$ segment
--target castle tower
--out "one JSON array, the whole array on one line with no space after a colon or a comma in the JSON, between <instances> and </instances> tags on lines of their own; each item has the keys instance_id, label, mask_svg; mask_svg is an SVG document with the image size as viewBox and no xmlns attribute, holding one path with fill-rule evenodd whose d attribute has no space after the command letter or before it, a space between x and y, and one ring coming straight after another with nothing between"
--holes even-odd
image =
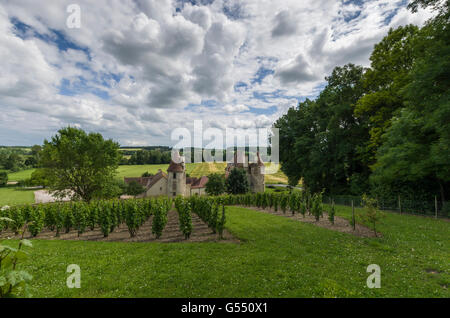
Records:
<instances>
[{"instance_id":1,"label":"castle tower","mask_svg":"<svg viewBox=\"0 0 450 318\"><path fill-rule=\"evenodd\" d=\"M249 166L249 182L251 191L256 193L259 192L264 192L265 190L265 166L262 160L261 160L259 152L257 152L257 162L255 163L251 163Z\"/></svg>"},{"instance_id":2,"label":"castle tower","mask_svg":"<svg viewBox=\"0 0 450 318\"><path fill-rule=\"evenodd\" d=\"M177 163L172 160L167 171L168 175L167 189L167 193L168 197L175 197L179 195L184 196L186 195L186 176L184 158L179 156L179 153L177 152L178 157L176 161L180 163Z\"/></svg>"}]
</instances>

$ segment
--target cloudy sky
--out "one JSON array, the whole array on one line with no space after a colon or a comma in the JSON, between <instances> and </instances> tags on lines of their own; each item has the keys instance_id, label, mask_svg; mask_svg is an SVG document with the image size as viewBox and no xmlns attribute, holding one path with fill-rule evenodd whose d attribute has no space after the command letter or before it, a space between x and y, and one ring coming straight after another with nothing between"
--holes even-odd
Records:
<instances>
[{"instance_id":1,"label":"cloudy sky","mask_svg":"<svg viewBox=\"0 0 450 318\"><path fill-rule=\"evenodd\" d=\"M98 132L127 146L148 145L172 145L171 132L178 127L192 128L194 120L203 120L204 127L237 128L267 127L289 108L308 97L315 97L324 86L324 79L335 66L353 63L368 66L371 49L391 28L410 23L421 25L431 16L426 10L412 15L406 8L408 0L369 1L317 0L102 0L91 1L85 0L0 0L0 145L25 145L40 144L63 126L71 125ZM67 28L67 6L76 3L81 9L81 28Z\"/></svg>"}]
</instances>

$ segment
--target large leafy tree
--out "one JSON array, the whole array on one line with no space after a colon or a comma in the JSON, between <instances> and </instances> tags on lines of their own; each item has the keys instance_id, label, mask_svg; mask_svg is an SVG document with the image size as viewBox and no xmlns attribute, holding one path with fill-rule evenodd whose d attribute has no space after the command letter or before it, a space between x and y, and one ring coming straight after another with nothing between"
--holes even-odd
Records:
<instances>
[{"instance_id":1,"label":"large leafy tree","mask_svg":"<svg viewBox=\"0 0 450 318\"><path fill-rule=\"evenodd\" d=\"M381 137L386 130L390 126L392 117L394 112L404 106L404 98L401 92L404 87L409 83L409 79L408 75L412 68L417 52L415 41L418 31L418 27L410 25L395 29L391 29L386 37L379 43L375 47L370 58L371 62L371 66L364 75L363 82L366 93L357 103L355 109L355 114L362 120L368 121L370 125L370 140L366 141L365 146L360 148L361 153L363 156L367 165L372 165L375 161L375 155L378 148L382 142Z\"/></svg>"},{"instance_id":2,"label":"large leafy tree","mask_svg":"<svg viewBox=\"0 0 450 318\"><path fill-rule=\"evenodd\" d=\"M450 39L450 25L447 14L442 13L428 23L421 31L417 40L424 49L424 53L417 59L412 70L409 75L409 83L402 92L405 99L405 106L393 119L392 126L384 136L384 142L378 154L378 159L373 179L379 183L391 184L399 180L416 184L424 180L430 180L428 192L440 193L444 202L449 191L450 181Z\"/></svg>"},{"instance_id":3,"label":"large leafy tree","mask_svg":"<svg viewBox=\"0 0 450 318\"><path fill-rule=\"evenodd\" d=\"M100 133L87 133L81 129L70 127L61 129L50 141L45 140L42 151L40 155L40 165L49 174L48 178L51 182L50 187L56 195L66 195L69 189L75 198L79 198L85 201L89 201L96 197L101 197L105 190L109 188L113 182L113 178L121 156L119 152L119 144L111 140L105 140Z\"/></svg>"},{"instance_id":4,"label":"large leafy tree","mask_svg":"<svg viewBox=\"0 0 450 318\"><path fill-rule=\"evenodd\" d=\"M363 192L367 187L367 180L369 171L363 164L357 149L362 142L367 139L367 128L365 124L354 116L354 105L363 94L362 79L365 70L361 67L350 64L343 67L335 67L331 76L326 78L328 84L315 101L307 100L299 105L297 109L290 109L286 115L281 117L274 126L280 129L280 159L283 171L294 185L301 177L305 186L313 191L320 191L324 189L331 193Z\"/></svg>"}]
</instances>

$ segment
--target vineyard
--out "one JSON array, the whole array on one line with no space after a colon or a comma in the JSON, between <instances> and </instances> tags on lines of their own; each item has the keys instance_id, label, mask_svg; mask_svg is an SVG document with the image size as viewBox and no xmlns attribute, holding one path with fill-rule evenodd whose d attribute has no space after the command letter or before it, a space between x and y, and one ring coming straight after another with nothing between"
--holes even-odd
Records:
<instances>
[{"instance_id":1,"label":"vineyard","mask_svg":"<svg viewBox=\"0 0 450 318\"><path fill-rule=\"evenodd\" d=\"M225 209L220 198L216 199L201 197L193 197L186 199L180 197L173 200L165 198L121 200L109 200L93 201L89 203L81 202L57 203L14 206L0 211L0 217L11 219L13 222L0 221L0 237L18 236L25 227L27 231L30 238L60 239L123 241L145 241L160 240L169 242L180 241L180 232L185 240L198 241L208 241L218 239L232 239L229 234L224 236L225 214ZM174 202L176 210L172 209Z\"/></svg>"},{"instance_id":2,"label":"vineyard","mask_svg":"<svg viewBox=\"0 0 450 318\"><path fill-rule=\"evenodd\" d=\"M240 206L251 207L269 213L287 216L301 221L343 232L352 233L359 236L371 236L369 230L361 225L353 226L346 220L334 217L334 207L327 208L322 202L322 195L296 191L279 193L249 193L242 195L226 195L215 197L203 197L195 196L188 198L177 197L173 200L165 198L93 201L89 203L77 202L14 206L0 211L0 217L5 217L13 220L13 222L0 221L0 238L12 234L16 236L26 226L29 237L52 239L95 240L114 241L145 241L162 240L168 242L176 242L184 240L205 241L224 239L226 216L226 206ZM227 234L226 239L232 239L231 235Z\"/></svg>"}]
</instances>

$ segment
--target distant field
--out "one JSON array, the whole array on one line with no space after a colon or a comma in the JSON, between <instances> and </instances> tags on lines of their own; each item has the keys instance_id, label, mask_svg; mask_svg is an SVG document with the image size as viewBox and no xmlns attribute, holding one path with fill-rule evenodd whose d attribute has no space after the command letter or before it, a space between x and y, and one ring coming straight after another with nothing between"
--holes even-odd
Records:
<instances>
[{"instance_id":1,"label":"distant field","mask_svg":"<svg viewBox=\"0 0 450 318\"><path fill-rule=\"evenodd\" d=\"M14 205L21 204L34 203L34 190L24 190L17 187L3 187L5 188L0 188L0 207L6 205Z\"/></svg>"},{"instance_id":2,"label":"distant field","mask_svg":"<svg viewBox=\"0 0 450 318\"><path fill-rule=\"evenodd\" d=\"M12 173L8 173L8 181L19 181L27 179L31 177L31 174L36 170L34 169L27 169L29 170L25 170L17 172Z\"/></svg>"},{"instance_id":3,"label":"distant field","mask_svg":"<svg viewBox=\"0 0 450 318\"><path fill-rule=\"evenodd\" d=\"M167 164L154 165L127 165L119 166L116 177L118 179L122 179L125 177L140 177L143 173L148 172L154 174L160 169L166 172L169 165ZM188 163L186 166L186 172L194 177L198 177L214 173L224 174L226 163ZM30 178L35 169L30 169L8 174L9 181L21 181ZM286 176L280 170L276 174L266 175L265 179L266 183L278 183L287 184L288 181Z\"/></svg>"},{"instance_id":4,"label":"distant field","mask_svg":"<svg viewBox=\"0 0 450 318\"><path fill-rule=\"evenodd\" d=\"M6 188L0 188L0 206L5 205L29 203L34 203L34 195L32 190L21 190L20 188L8 187ZM148 172L152 174L156 174L159 168L166 173L169 164L160 164L158 165L127 165L119 166L117 172L116 179L123 180L124 177L140 177L143 173ZM190 176L195 177L207 176L212 173L224 174L225 172L226 163L191 163L186 165L186 171ZM30 178L35 169L31 169L8 174L9 181L21 181ZM265 176L266 184L279 184L277 183L287 184L287 177L280 171L275 174Z\"/></svg>"},{"instance_id":5,"label":"distant field","mask_svg":"<svg viewBox=\"0 0 450 318\"><path fill-rule=\"evenodd\" d=\"M189 175L193 177L197 177L206 176L212 173L224 174L225 172L226 163L187 163L186 166L186 171ZM166 172L169 164L163 164L161 165L140 165L120 166L116 178L121 179L124 177L138 177L147 171L153 174L158 172L158 168ZM287 184L288 181L286 176L280 171L276 173L271 175L266 175L265 178L266 183L271 184L271 183L276 184Z\"/></svg>"}]
</instances>

